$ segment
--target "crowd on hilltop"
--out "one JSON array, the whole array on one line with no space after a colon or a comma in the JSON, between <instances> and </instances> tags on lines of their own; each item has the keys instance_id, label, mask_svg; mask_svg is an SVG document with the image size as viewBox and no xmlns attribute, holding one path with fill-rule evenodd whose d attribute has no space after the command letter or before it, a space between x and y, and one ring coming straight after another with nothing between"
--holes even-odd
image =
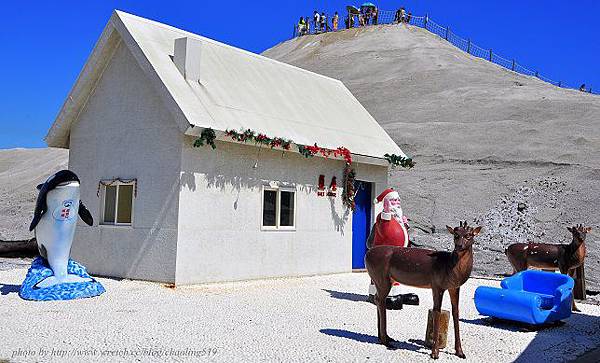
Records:
<instances>
[{"instance_id":1,"label":"crowd on hilltop","mask_svg":"<svg viewBox=\"0 0 600 363\"><path fill-rule=\"evenodd\" d=\"M339 30L339 23L340 17L337 11L330 19L325 12L320 12L315 10L312 17L300 17L300 18L295 30L297 35L301 36L313 33L315 34ZM348 6L348 12L344 20L346 29L371 25L377 25L379 22L380 13L378 8L371 3L367 3L360 7L360 9L352 6ZM412 13L406 11L403 6L396 11L392 22L398 24L404 23L408 24L412 17Z\"/></svg>"}]
</instances>

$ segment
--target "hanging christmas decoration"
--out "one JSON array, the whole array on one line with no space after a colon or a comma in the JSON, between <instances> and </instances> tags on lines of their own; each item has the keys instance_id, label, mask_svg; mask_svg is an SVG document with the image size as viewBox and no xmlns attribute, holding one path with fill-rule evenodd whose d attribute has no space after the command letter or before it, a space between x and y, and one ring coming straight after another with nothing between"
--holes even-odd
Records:
<instances>
[{"instance_id":1,"label":"hanging christmas decoration","mask_svg":"<svg viewBox=\"0 0 600 363\"><path fill-rule=\"evenodd\" d=\"M337 181L335 176L333 176L329 187L329 192L328 190L327 196L332 197L336 197L337 195Z\"/></svg>"},{"instance_id":2,"label":"hanging christmas decoration","mask_svg":"<svg viewBox=\"0 0 600 363\"><path fill-rule=\"evenodd\" d=\"M325 176L321 174L320 176L319 174L318 185L317 196L325 196Z\"/></svg>"},{"instance_id":3,"label":"hanging christmas decoration","mask_svg":"<svg viewBox=\"0 0 600 363\"><path fill-rule=\"evenodd\" d=\"M137 197L137 180L136 178L130 179L125 179L118 178L114 179L108 180L103 180L99 181L97 191L97 197L99 197L100 196L101 186L112 186L118 184L118 183L133 184L133 189L134 187L133 193L134 197Z\"/></svg>"},{"instance_id":4,"label":"hanging christmas decoration","mask_svg":"<svg viewBox=\"0 0 600 363\"><path fill-rule=\"evenodd\" d=\"M216 144L215 146L214 140L216 139L216 135L213 129L211 128L204 128L201 133L200 135L195 141L193 145L194 147L198 147L206 145L211 145L212 149L216 149Z\"/></svg>"},{"instance_id":5,"label":"hanging christmas decoration","mask_svg":"<svg viewBox=\"0 0 600 363\"><path fill-rule=\"evenodd\" d=\"M415 164L412 158L407 157L403 157L395 154L387 154L387 152L384 156L390 165L394 166L400 166L406 168L410 168L414 167Z\"/></svg>"},{"instance_id":6,"label":"hanging christmas decoration","mask_svg":"<svg viewBox=\"0 0 600 363\"><path fill-rule=\"evenodd\" d=\"M335 157L343 157L347 164L351 164L352 162L351 152L347 148L343 147L339 147L336 149L331 149L319 147L316 143L312 146L303 145L299 144L297 145L299 153L307 158L311 157L317 154L321 154L323 157L327 158L332 155Z\"/></svg>"},{"instance_id":7,"label":"hanging christmas decoration","mask_svg":"<svg viewBox=\"0 0 600 363\"><path fill-rule=\"evenodd\" d=\"M344 158L345 164L343 178L343 186L342 199L344 205L354 211L355 207L355 203L354 199L355 195L354 184L356 176L355 170L351 167L352 161L352 153L346 148L341 146L336 149L331 149L320 147L316 143L312 146L308 145L296 144L297 149L300 154L306 158L310 158L318 154L326 158L331 156ZM291 146L294 142L292 140L279 137L270 137L265 134L256 132L250 129L246 129L241 131L229 130L225 130L225 135L235 141L245 143L252 142L256 145L264 145L273 148L280 148L284 150L290 150ZM406 168L412 168L415 164L411 158L392 154L385 154L384 157L392 167L400 166ZM215 133L211 128L207 128L202 131L199 138L194 143L195 147L210 145L213 149L217 148L213 141L216 139ZM327 195L335 197L337 194L337 185L336 178L333 176ZM317 195L321 196L325 195L324 176L320 174Z\"/></svg>"},{"instance_id":8,"label":"hanging christmas decoration","mask_svg":"<svg viewBox=\"0 0 600 363\"><path fill-rule=\"evenodd\" d=\"M344 181L343 179L344 190L342 194L342 198L343 204L353 211L355 210L355 195L354 186L356 174L353 168L351 168L350 164L346 164L344 171Z\"/></svg>"},{"instance_id":9,"label":"hanging christmas decoration","mask_svg":"<svg viewBox=\"0 0 600 363\"><path fill-rule=\"evenodd\" d=\"M232 140L240 142L253 142L256 144L265 145L273 148L277 147L286 150L290 150L293 142L292 140L282 138L278 137L270 137L265 134L259 133L249 129L240 132L233 130L226 130L225 132L226 136L230 137Z\"/></svg>"}]
</instances>

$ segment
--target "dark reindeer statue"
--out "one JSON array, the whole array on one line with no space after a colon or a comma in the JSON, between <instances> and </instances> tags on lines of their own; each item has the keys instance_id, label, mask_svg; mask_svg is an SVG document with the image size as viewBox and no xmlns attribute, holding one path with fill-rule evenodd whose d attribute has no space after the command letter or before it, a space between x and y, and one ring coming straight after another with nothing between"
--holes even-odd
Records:
<instances>
[{"instance_id":1,"label":"dark reindeer statue","mask_svg":"<svg viewBox=\"0 0 600 363\"><path fill-rule=\"evenodd\" d=\"M527 243L516 243L509 246L505 252L515 272L519 272L532 267L544 269L554 269L558 268L562 274L567 274L574 278L575 270L583 264L586 253L586 248L585 241L587 233L591 231L591 227L583 227L583 225L579 225L574 227L566 227L573 236L571 244ZM572 307L574 311L579 311L573 299Z\"/></svg>"},{"instance_id":2,"label":"dark reindeer statue","mask_svg":"<svg viewBox=\"0 0 600 363\"><path fill-rule=\"evenodd\" d=\"M453 228L447 225L447 229L454 237L454 248L453 252L437 251L420 248L407 248L391 246L379 246L371 249L366 253L365 261L368 272L377 289L375 298L378 315L378 339L383 344L389 347L392 340L387 334L386 325L386 298L394 280L406 285L422 288L431 288L433 295L433 332L434 342L432 348L431 357L435 359L439 358L439 324L443 295L447 289L451 299L455 338L455 354L461 358L465 358L461 345L459 330L459 296L460 288L469 278L472 270L473 262L473 255L472 246L474 237L480 233L481 227L472 228L465 223L461 222L459 227Z\"/></svg>"}]
</instances>

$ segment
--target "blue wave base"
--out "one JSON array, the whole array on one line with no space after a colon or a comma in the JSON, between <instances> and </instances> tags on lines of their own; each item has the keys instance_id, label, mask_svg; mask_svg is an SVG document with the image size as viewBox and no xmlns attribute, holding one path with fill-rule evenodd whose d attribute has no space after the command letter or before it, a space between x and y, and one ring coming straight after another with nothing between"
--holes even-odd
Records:
<instances>
[{"instance_id":1,"label":"blue wave base","mask_svg":"<svg viewBox=\"0 0 600 363\"><path fill-rule=\"evenodd\" d=\"M48 277L53 275L53 271L48 265L46 260L38 255L33 261L22 284L18 295L25 300L44 301L71 300L98 296L105 292L105 288L88 274L84 266L69 258L67 268L67 272L84 278L91 278L93 281L85 282L67 283L59 284L45 288L38 288L34 286Z\"/></svg>"}]
</instances>

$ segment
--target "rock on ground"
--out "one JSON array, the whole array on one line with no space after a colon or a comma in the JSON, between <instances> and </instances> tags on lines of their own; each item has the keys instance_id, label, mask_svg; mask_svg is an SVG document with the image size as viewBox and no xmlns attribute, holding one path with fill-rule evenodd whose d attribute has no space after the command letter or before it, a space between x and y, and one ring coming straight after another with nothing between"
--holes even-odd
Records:
<instances>
[{"instance_id":1,"label":"rock on ground","mask_svg":"<svg viewBox=\"0 0 600 363\"><path fill-rule=\"evenodd\" d=\"M404 211L413 221L413 235L417 242L438 248L451 248L451 241L445 231L445 224L457 225L459 220L482 224L485 231L476 244L475 272L482 274L498 274L512 271L502 251L511 243L532 240L540 242L569 243L572 237L565 227L580 223L596 229L588 236L588 254L586 265L588 289L600 289L600 238L598 218L600 209L600 96L554 87L535 78L515 73L484 60L470 56L437 36L417 27L400 25L382 25L298 38L284 42L264 52L266 56L342 80L351 91L405 152L413 156L417 164L413 170L395 170L391 172L391 184L400 192ZM520 211L519 204L526 206Z\"/></svg>"}]
</instances>

